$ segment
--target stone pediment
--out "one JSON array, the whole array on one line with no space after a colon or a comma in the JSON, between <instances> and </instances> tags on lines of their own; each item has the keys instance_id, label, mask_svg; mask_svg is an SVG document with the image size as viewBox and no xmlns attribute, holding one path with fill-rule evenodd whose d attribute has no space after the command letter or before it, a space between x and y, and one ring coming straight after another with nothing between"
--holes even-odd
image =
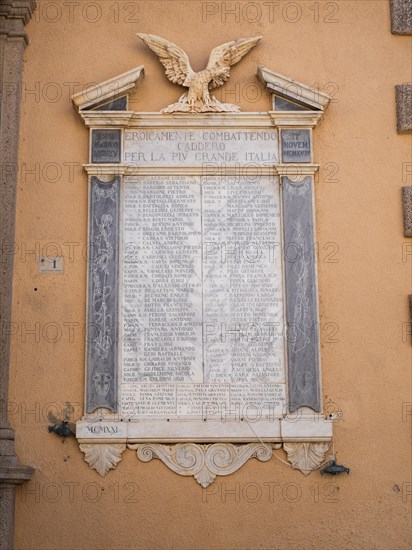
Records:
<instances>
[{"instance_id":1,"label":"stone pediment","mask_svg":"<svg viewBox=\"0 0 412 550\"><path fill-rule=\"evenodd\" d=\"M144 66L142 65L96 85L91 86L72 96L73 105L80 111L87 110L117 110L122 111L127 110L127 100L129 95L133 92L144 77Z\"/></svg>"},{"instance_id":2,"label":"stone pediment","mask_svg":"<svg viewBox=\"0 0 412 550\"><path fill-rule=\"evenodd\" d=\"M293 112L297 115L301 112L315 112L321 116L328 106L331 100L327 94L291 78L285 76L268 69L263 66L259 66L257 72L258 78L272 95L272 107L275 112ZM80 113L87 115L86 111L128 111L128 96L135 91L144 76L144 66L142 65L131 70L90 87L72 96L73 103Z\"/></svg>"},{"instance_id":3,"label":"stone pediment","mask_svg":"<svg viewBox=\"0 0 412 550\"><path fill-rule=\"evenodd\" d=\"M308 111L319 111L324 112L332 99L326 94L318 90L298 81L277 73L268 69L263 66L259 66L257 73L258 78L266 87L273 97L273 106L274 110L290 111L288 110L297 111L303 110Z\"/></svg>"}]
</instances>

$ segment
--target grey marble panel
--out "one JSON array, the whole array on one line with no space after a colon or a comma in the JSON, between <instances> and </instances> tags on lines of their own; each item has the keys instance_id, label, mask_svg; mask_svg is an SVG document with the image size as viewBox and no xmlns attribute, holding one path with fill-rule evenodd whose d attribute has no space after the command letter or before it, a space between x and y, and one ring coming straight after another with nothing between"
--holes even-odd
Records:
<instances>
[{"instance_id":1,"label":"grey marble panel","mask_svg":"<svg viewBox=\"0 0 412 550\"><path fill-rule=\"evenodd\" d=\"M118 337L118 295L119 279L118 270L119 212L120 178L116 177L109 183L100 182L95 176L91 178L89 223L88 296L87 366L87 412L91 414L96 408L104 407L117 412L117 359Z\"/></svg>"},{"instance_id":2,"label":"grey marble panel","mask_svg":"<svg viewBox=\"0 0 412 550\"><path fill-rule=\"evenodd\" d=\"M94 108L91 110L100 111L126 111L127 109L127 95L122 97L114 100Z\"/></svg>"},{"instance_id":3,"label":"grey marble panel","mask_svg":"<svg viewBox=\"0 0 412 550\"><path fill-rule=\"evenodd\" d=\"M275 110L284 111L304 111L308 110L308 108L289 101L275 95L274 98L274 102Z\"/></svg>"},{"instance_id":4,"label":"grey marble panel","mask_svg":"<svg viewBox=\"0 0 412 550\"><path fill-rule=\"evenodd\" d=\"M92 130L92 163L116 163L121 161L121 130Z\"/></svg>"},{"instance_id":5,"label":"grey marble panel","mask_svg":"<svg viewBox=\"0 0 412 550\"><path fill-rule=\"evenodd\" d=\"M307 163L311 162L311 148L310 129L289 129L287 130L281 130L282 156L282 162L303 163Z\"/></svg>"},{"instance_id":6,"label":"grey marble panel","mask_svg":"<svg viewBox=\"0 0 412 550\"><path fill-rule=\"evenodd\" d=\"M391 33L399 35L412 35L412 11L411 0L391 0Z\"/></svg>"},{"instance_id":7,"label":"grey marble panel","mask_svg":"<svg viewBox=\"0 0 412 550\"><path fill-rule=\"evenodd\" d=\"M402 188L403 202L404 229L404 237L412 237L412 186L406 186Z\"/></svg>"},{"instance_id":8,"label":"grey marble panel","mask_svg":"<svg viewBox=\"0 0 412 550\"><path fill-rule=\"evenodd\" d=\"M396 99L397 121L397 129L398 133L412 133L412 84L407 83L400 85L396 85Z\"/></svg>"},{"instance_id":9,"label":"grey marble panel","mask_svg":"<svg viewBox=\"0 0 412 550\"><path fill-rule=\"evenodd\" d=\"M319 413L321 408L319 371L320 367L317 286L314 225L313 220L313 183L311 177L306 177L301 183L295 183L283 176L282 181L285 264L286 308L288 364L289 411L293 412L304 405Z\"/></svg>"}]
</instances>

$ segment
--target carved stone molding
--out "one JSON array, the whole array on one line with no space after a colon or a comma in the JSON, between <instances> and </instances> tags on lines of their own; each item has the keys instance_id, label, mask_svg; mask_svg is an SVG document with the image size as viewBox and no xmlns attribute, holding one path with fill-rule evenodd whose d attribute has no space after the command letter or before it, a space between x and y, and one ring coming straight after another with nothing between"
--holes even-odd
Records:
<instances>
[{"instance_id":1,"label":"carved stone molding","mask_svg":"<svg viewBox=\"0 0 412 550\"><path fill-rule=\"evenodd\" d=\"M203 444L199 443L181 443L175 444L147 443L127 444L128 448L136 451L138 458L143 462L148 462L154 459L159 459L172 471L183 476L193 476L202 487L206 488L214 481L217 476L227 476L238 470L250 459L255 458L263 462L269 461L272 457L272 449L278 449L282 448L282 443L259 443L242 444L224 443ZM293 468L300 470L303 474L307 475L320 466L324 460L324 456L329 448L329 442L284 442L283 447ZM126 443L80 443L80 449L85 455L84 460L103 477L112 469L115 469L122 458L122 454L126 448Z\"/></svg>"},{"instance_id":2,"label":"carved stone molding","mask_svg":"<svg viewBox=\"0 0 412 550\"><path fill-rule=\"evenodd\" d=\"M126 444L80 444L80 449L85 455L84 460L88 463L91 468L96 470L101 476L105 476L110 470L116 468L117 464L121 461L121 456L126 448Z\"/></svg>"},{"instance_id":3,"label":"carved stone molding","mask_svg":"<svg viewBox=\"0 0 412 550\"><path fill-rule=\"evenodd\" d=\"M261 461L269 461L272 456L272 448L270 444L254 443L237 445L228 443L206 444L200 444L186 443L171 445L153 443L143 444L129 444L129 448L137 451L138 458L145 463L155 458L160 459L166 466L179 475L188 476L194 476L198 483L205 488L209 486L217 476L225 476L237 471L248 459L255 458Z\"/></svg>"},{"instance_id":4,"label":"carved stone molding","mask_svg":"<svg viewBox=\"0 0 412 550\"><path fill-rule=\"evenodd\" d=\"M298 469L304 474L307 475L320 466L324 459L324 455L329 448L329 443L325 442L313 443L304 442L306 443L284 443L283 446L287 454L287 458L293 468Z\"/></svg>"},{"instance_id":5,"label":"carved stone molding","mask_svg":"<svg viewBox=\"0 0 412 550\"><path fill-rule=\"evenodd\" d=\"M258 78L268 90L271 93L284 98L297 104L303 107L309 111L319 111L322 113L328 106L331 100L331 97L303 83L280 74L260 65L257 72Z\"/></svg>"},{"instance_id":6,"label":"carved stone molding","mask_svg":"<svg viewBox=\"0 0 412 550\"><path fill-rule=\"evenodd\" d=\"M93 109L102 104L105 104L125 95L128 95L134 91L144 77L144 66L142 65L137 67L101 83L90 86L88 88L77 93L72 96L72 100L74 105L80 112L84 109ZM131 113L123 112L117 112L116 115L124 120L130 117ZM97 112L89 111L89 113L100 114ZM107 121L107 112L105 120Z\"/></svg>"},{"instance_id":7,"label":"carved stone molding","mask_svg":"<svg viewBox=\"0 0 412 550\"><path fill-rule=\"evenodd\" d=\"M3 0L0 4L0 34L12 38L23 38L26 46L28 43L28 38L26 32L24 31L24 27L30 20L36 7L36 3L35 0Z\"/></svg>"},{"instance_id":8,"label":"carved stone molding","mask_svg":"<svg viewBox=\"0 0 412 550\"><path fill-rule=\"evenodd\" d=\"M21 19L26 25L30 20L36 7L36 0L2 0L0 7L0 16L11 19Z\"/></svg>"}]
</instances>

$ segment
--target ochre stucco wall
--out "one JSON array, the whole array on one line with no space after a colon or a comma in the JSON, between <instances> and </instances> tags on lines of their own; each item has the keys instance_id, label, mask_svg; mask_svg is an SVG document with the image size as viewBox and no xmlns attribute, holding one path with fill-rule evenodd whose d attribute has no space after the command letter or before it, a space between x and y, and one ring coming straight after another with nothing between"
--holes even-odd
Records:
<instances>
[{"instance_id":1,"label":"ochre stucco wall","mask_svg":"<svg viewBox=\"0 0 412 550\"><path fill-rule=\"evenodd\" d=\"M224 3L191 1L107 2L39 2L36 16L28 26L30 44L25 53L17 217L10 393L11 422L16 432L17 453L22 463L35 466L34 479L17 491L15 549L237 548L314 549L410 549L411 480L410 458L411 344L403 334L408 320L407 297L410 291L412 244L402 233L401 185L412 184L404 178L405 163L411 162L411 137L396 134L394 85L411 80L411 39L390 34L389 0L273 3L227 2L227 8L240 7L240 17L223 16ZM276 459L268 463L250 461L234 475L219 479L205 492L193 479L176 476L159 461L142 464L131 450L124 453L119 467L104 479L88 467L74 439L61 440L47 431L49 409L59 415L66 401L75 404L76 419L83 413L84 345L86 262L82 251L86 243L87 181L81 166L88 157L88 132L70 103L70 93L80 91L86 83L102 81L144 63L146 76L134 97L133 110L156 111L177 99L182 91L167 81L159 61L134 34L140 31L167 37L188 51L196 69L203 67L212 48L233 38L262 34L263 42L232 70L230 82L216 97L239 103L244 111L269 110L269 97L263 93L257 102L248 101L258 64L336 94L315 134L315 160L322 165L316 188L317 236L320 251L319 280L322 333L323 392L327 411L342 411L344 419L334 427L337 460L351 468L351 474L332 479L315 472L306 477ZM31 249L39 253L47 243L57 243L65 254L64 275L41 275ZM238 97L226 95L237 85Z\"/></svg>"}]
</instances>

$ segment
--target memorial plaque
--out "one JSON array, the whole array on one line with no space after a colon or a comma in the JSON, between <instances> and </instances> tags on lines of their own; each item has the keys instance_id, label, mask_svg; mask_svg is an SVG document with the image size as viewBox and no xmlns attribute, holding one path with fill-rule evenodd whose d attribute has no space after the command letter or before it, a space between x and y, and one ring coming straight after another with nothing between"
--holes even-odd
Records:
<instances>
[{"instance_id":1,"label":"memorial plaque","mask_svg":"<svg viewBox=\"0 0 412 550\"><path fill-rule=\"evenodd\" d=\"M310 130L295 129L291 130L281 130L282 154L282 158L283 162L300 163L307 163L311 162L311 143Z\"/></svg>"},{"instance_id":2,"label":"memorial plaque","mask_svg":"<svg viewBox=\"0 0 412 550\"><path fill-rule=\"evenodd\" d=\"M279 183L277 178L258 176L251 181L244 181L236 177L158 176L129 176L124 178L123 219L123 298L122 413L129 418L152 417L206 417L235 414L251 408L265 415L274 414L281 415L285 406L285 371L284 356Z\"/></svg>"},{"instance_id":3,"label":"memorial plaque","mask_svg":"<svg viewBox=\"0 0 412 550\"><path fill-rule=\"evenodd\" d=\"M120 141L121 137L121 130L92 130L92 163L116 163L121 161L121 145Z\"/></svg>"},{"instance_id":4,"label":"memorial plaque","mask_svg":"<svg viewBox=\"0 0 412 550\"><path fill-rule=\"evenodd\" d=\"M248 459L270 460L273 447L283 443L291 465L306 473L320 465L332 434L331 423L322 416L313 194L312 131L331 98L299 82L299 95L291 91L297 82L260 66L257 73L270 94L279 96L269 112L242 113L237 105L218 101L210 92L229 78L229 69L259 42L260 36L235 40L213 49L211 67L198 73L189 70L185 53L169 41L156 35L139 33L139 37L164 61L170 57L166 76L187 88L179 100L156 113L127 112L128 96L144 75L143 65L91 88L101 98L91 102L87 93L76 93L72 99L91 132L90 160L85 166L89 176L88 328L87 333L86 416L76 423L76 435L87 463L103 476L117 465L127 447L135 451L139 459L145 462L157 457L179 475L193 475L204 488L219 475L227 475L239 469ZM307 177L301 182L293 181L303 170ZM186 69L188 80L181 78ZM184 63L175 63L181 55Z\"/></svg>"}]
</instances>

